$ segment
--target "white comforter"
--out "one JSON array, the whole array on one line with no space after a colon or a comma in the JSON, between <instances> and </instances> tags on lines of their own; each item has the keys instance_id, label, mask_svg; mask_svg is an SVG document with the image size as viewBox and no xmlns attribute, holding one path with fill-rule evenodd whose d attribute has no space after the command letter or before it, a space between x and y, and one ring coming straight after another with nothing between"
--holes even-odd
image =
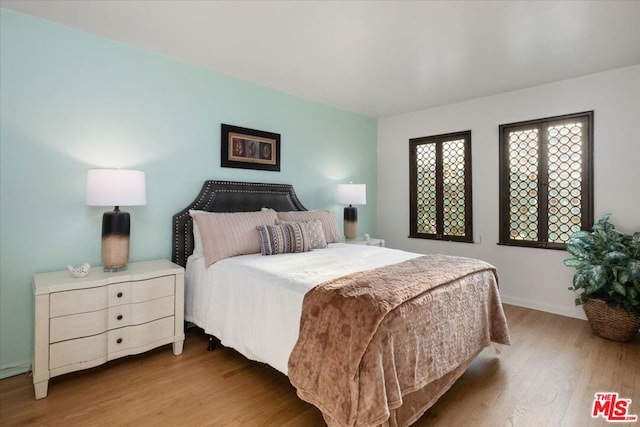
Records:
<instances>
[{"instance_id":1,"label":"white comforter","mask_svg":"<svg viewBox=\"0 0 640 427\"><path fill-rule=\"evenodd\" d=\"M226 258L205 269L203 257L194 254L188 258L186 276L185 319L204 329L206 333L216 336L224 345L235 349L250 359L266 363L287 375L288 359L298 337L300 316L304 294L317 284L356 272L380 267L404 261L421 255L392 249L369 246L336 243L325 249L319 249L304 253L263 256L256 254Z\"/></svg>"}]
</instances>

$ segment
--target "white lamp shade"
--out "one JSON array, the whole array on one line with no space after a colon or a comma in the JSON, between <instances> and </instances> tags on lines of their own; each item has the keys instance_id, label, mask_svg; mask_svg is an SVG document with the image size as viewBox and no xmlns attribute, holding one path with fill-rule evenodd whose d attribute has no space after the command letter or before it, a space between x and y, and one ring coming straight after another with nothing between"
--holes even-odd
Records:
<instances>
[{"instance_id":1,"label":"white lamp shade","mask_svg":"<svg viewBox=\"0 0 640 427\"><path fill-rule=\"evenodd\" d=\"M337 190L337 202L341 204L358 205L366 205L366 184L339 184Z\"/></svg>"},{"instance_id":2,"label":"white lamp shade","mask_svg":"<svg viewBox=\"0 0 640 427\"><path fill-rule=\"evenodd\" d=\"M135 206L146 205L146 192L145 175L142 171L123 169L90 169L87 173L86 205L91 206Z\"/></svg>"}]
</instances>

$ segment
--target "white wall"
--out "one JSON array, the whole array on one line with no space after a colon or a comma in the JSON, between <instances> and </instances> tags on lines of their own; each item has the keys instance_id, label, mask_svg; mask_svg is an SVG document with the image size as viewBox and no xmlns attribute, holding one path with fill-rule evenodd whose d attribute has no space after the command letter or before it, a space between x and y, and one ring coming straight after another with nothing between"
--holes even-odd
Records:
<instances>
[{"instance_id":1,"label":"white wall","mask_svg":"<svg viewBox=\"0 0 640 427\"><path fill-rule=\"evenodd\" d=\"M609 212L613 214L611 220L620 230L629 233L640 230L640 65L637 65L526 89L381 119L378 124L378 236L386 240L387 246L423 253L436 252L481 258L492 263L498 268L503 302L584 319L582 309L574 306L575 294L567 289L574 272L561 263L569 254L564 251L498 246L498 125L502 124L584 111L594 110L595 217ZM409 172L408 140L412 138L460 131L472 129L473 212L475 244L444 242L409 238Z\"/></svg>"}]
</instances>

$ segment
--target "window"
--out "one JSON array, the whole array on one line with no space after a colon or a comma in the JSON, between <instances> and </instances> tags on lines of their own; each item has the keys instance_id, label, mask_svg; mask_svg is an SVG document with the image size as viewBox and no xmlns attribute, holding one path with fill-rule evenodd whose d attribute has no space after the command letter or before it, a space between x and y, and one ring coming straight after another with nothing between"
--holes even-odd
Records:
<instances>
[{"instance_id":1,"label":"window","mask_svg":"<svg viewBox=\"0 0 640 427\"><path fill-rule=\"evenodd\" d=\"M571 234L581 229L588 229L593 224L593 111L498 126L499 128L500 206L500 244L558 249L563 249Z\"/></svg>"},{"instance_id":2,"label":"window","mask_svg":"<svg viewBox=\"0 0 640 427\"><path fill-rule=\"evenodd\" d=\"M473 242L471 198L471 130L450 134L411 139L409 143L410 147L410 237L454 241Z\"/></svg>"}]
</instances>

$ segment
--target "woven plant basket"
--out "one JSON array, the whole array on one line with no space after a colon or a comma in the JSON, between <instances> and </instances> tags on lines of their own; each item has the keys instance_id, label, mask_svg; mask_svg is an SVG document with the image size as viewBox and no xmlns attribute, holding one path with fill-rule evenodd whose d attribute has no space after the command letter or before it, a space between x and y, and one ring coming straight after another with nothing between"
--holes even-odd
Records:
<instances>
[{"instance_id":1,"label":"woven plant basket","mask_svg":"<svg viewBox=\"0 0 640 427\"><path fill-rule=\"evenodd\" d=\"M582 304L593 333L598 336L611 340L621 342L626 342L632 340L635 336L640 328L640 315L629 312L619 307L611 307L605 301L598 299L588 299Z\"/></svg>"}]
</instances>

